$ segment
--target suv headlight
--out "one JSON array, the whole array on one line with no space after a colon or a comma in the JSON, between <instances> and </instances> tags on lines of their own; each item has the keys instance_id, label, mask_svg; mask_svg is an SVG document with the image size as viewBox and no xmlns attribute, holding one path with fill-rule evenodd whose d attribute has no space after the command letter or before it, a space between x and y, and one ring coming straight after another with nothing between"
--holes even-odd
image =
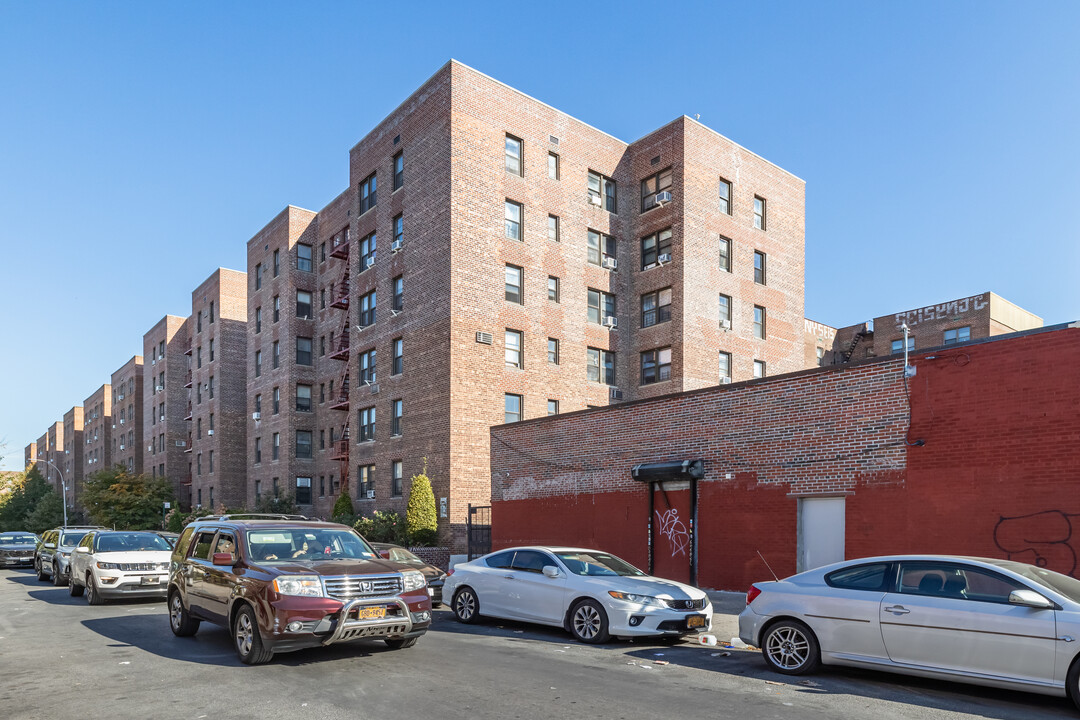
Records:
<instances>
[{"instance_id":1,"label":"suv headlight","mask_svg":"<svg viewBox=\"0 0 1080 720\"><path fill-rule=\"evenodd\" d=\"M422 573L414 570L407 570L402 573L403 583L403 591L406 592L418 590L426 587L427 583Z\"/></svg>"},{"instance_id":2,"label":"suv headlight","mask_svg":"<svg viewBox=\"0 0 1080 720\"><path fill-rule=\"evenodd\" d=\"M324 595L320 576L286 576L277 578L273 582L273 590L282 595L320 597Z\"/></svg>"},{"instance_id":3,"label":"suv headlight","mask_svg":"<svg viewBox=\"0 0 1080 720\"><path fill-rule=\"evenodd\" d=\"M609 591L608 594L613 598L627 602L648 606L665 607L666 603L662 599L654 597L616 591Z\"/></svg>"},{"instance_id":4,"label":"suv headlight","mask_svg":"<svg viewBox=\"0 0 1080 720\"><path fill-rule=\"evenodd\" d=\"M119 564L115 563L103 562L98 561L96 565L99 569L112 570L119 570L120 568Z\"/></svg>"}]
</instances>

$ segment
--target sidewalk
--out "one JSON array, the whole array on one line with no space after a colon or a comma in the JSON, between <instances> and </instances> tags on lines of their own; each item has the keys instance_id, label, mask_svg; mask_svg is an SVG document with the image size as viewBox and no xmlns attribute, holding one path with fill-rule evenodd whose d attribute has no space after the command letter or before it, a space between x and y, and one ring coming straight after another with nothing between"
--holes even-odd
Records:
<instances>
[{"instance_id":1,"label":"sidewalk","mask_svg":"<svg viewBox=\"0 0 1080 720\"><path fill-rule=\"evenodd\" d=\"M745 593L723 591L706 591L713 606L713 616L711 632L716 635L719 640L728 641L738 636L738 614L744 609L746 602L746 597Z\"/></svg>"}]
</instances>

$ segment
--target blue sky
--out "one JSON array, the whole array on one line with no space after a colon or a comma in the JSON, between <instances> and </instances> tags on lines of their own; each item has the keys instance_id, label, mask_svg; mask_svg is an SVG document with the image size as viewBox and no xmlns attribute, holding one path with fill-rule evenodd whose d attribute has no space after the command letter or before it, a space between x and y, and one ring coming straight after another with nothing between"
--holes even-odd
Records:
<instances>
[{"instance_id":1,"label":"blue sky","mask_svg":"<svg viewBox=\"0 0 1080 720\"><path fill-rule=\"evenodd\" d=\"M985 2L637 2L590 6L582 3L146 3L0 3L0 282L8 300L0 316L0 438L8 443L4 469L21 467L23 447L92 392L141 347L142 334L166 313L189 313L191 290L219 266L244 269L244 242L289 203L317 210L347 186L347 150L451 56L628 142L685 113L806 180L806 314L833 326L991 290L1054 323L1080 319L1080 202L1080 2L1025 4Z\"/></svg>"}]
</instances>

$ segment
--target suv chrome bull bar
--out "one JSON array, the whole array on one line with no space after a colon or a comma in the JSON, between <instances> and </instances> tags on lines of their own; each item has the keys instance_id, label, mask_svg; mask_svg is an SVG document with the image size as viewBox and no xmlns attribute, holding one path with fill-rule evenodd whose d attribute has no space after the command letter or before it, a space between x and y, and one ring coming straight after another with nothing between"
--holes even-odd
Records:
<instances>
[{"instance_id":1,"label":"suv chrome bull bar","mask_svg":"<svg viewBox=\"0 0 1080 720\"><path fill-rule=\"evenodd\" d=\"M404 635L412 631L413 625L409 608L405 600L395 596L356 598L347 602L339 612L336 628L332 635L321 643L325 646L338 642L349 641L369 637L378 637ZM359 606L382 605L395 604L401 608L401 615L367 620L348 620L350 613Z\"/></svg>"}]
</instances>

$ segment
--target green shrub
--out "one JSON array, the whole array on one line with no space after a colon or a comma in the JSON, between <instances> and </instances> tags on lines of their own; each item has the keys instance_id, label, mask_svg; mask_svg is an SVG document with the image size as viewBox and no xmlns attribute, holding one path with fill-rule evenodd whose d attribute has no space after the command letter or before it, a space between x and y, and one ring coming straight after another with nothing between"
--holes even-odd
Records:
<instances>
[{"instance_id":1,"label":"green shrub","mask_svg":"<svg viewBox=\"0 0 1080 720\"><path fill-rule=\"evenodd\" d=\"M354 507L351 499L348 493L343 492L335 502L332 513L332 519L336 522L339 517L344 519L355 515Z\"/></svg>"},{"instance_id":2,"label":"green shrub","mask_svg":"<svg viewBox=\"0 0 1080 720\"><path fill-rule=\"evenodd\" d=\"M361 517L352 525L362 536L370 542L390 543L400 545L409 545L409 536L404 518L397 512L386 510L382 511L375 511L371 517Z\"/></svg>"},{"instance_id":3,"label":"green shrub","mask_svg":"<svg viewBox=\"0 0 1080 720\"><path fill-rule=\"evenodd\" d=\"M420 546L432 546L436 544L438 537L438 521L435 500L430 480L426 474L426 460L424 471L412 478L406 513L406 521L409 535L414 544Z\"/></svg>"}]
</instances>

